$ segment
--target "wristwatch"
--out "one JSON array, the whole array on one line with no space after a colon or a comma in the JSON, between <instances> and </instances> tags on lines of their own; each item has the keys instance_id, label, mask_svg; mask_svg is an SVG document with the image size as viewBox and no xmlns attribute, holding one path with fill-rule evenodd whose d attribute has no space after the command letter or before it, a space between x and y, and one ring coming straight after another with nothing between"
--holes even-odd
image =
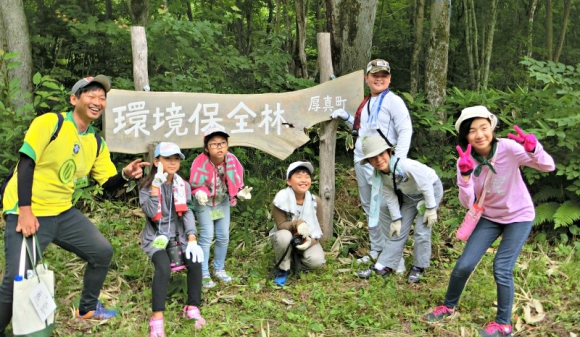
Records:
<instances>
[{"instance_id":1,"label":"wristwatch","mask_svg":"<svg viewBox=\"0 0 580 337\"><path fill-rule=\"evenodd\" d=\"M130 179L125 173L123 169L121 172L122 173L122 177L125 181L129 181Z\"/></svg>"}]
</instances>

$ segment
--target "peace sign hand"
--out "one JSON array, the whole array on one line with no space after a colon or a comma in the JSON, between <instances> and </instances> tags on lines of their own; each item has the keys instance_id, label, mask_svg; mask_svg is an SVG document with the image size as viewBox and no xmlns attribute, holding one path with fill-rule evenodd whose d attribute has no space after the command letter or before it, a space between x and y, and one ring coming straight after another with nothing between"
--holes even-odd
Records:
<instances>
[{"instance_id":1,"label":"peace sign hand","mask_svg":"<svg viewBox=\"0 0 580 337\"><path fill-rule=\"evenodd\" d=\"M524 149L528 152L534 152L535 149L537 144L537 140L534 134L530 133L526 135L517 125L514 125L514 130L520 135L518 136L510 133L506 136L511 139L523 145Z\"/></svg>"},{"instance_id":2,"label":"peace sign hand","mask_svg":"<svg viewBox=\"0 0 580 337\"><path fill-rule=\"evenodd\" d=\"M167 172L163 173L163 166L162 162L159 162L157 167L158 169L157 173L155 175L153 180L152 185L158 188L160 188L167 180L168 173Z\"/></svg>"},{"instance_id":3,"label":"peace sign hand","mask_svg":"<svg viewBox=\"0 0 580 337\"><path fill-rule=\"evenodd\" d=\"M474 167L474 163L472 159L470 158L471 154L471 148L472 150L471 144L468 144L467 149L464 153L462 149L459 145L455 146L459 154L458 166L460 171L462 175L467 176L471 175L472 172Z\"/></svg>"}]
</instances>

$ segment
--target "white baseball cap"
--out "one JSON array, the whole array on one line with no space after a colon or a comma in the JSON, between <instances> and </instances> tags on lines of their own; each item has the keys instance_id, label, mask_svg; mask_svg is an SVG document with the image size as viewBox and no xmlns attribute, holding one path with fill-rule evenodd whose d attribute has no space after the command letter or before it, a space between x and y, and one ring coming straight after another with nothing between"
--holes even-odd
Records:
<instances>
[{"instance_id":1,"label":"white baseball cap","mask_svg":"<svg viewBox=\"0 0 580 337\"><path fill-rule=\"evenodd\" d=\"M311 175L314 173L314 169L311 163L308 162L298 161L290 164L287 170L287 179L291 178L290 177L290 174L296 169L300 167L304 167L309 171Z\"/></svg>"},{"instance_id":2,"label":"white baseball cap","mask_svg":"<svg viewBox=\"0 0 580 337\"><path fill-rule=\"evenodd\" d=\"M229 134L224 130L226 129L220 126L216 125L214 126L213 126L204 131L204 140L206 139L213 134L218 133L224 134L226 138L229 138Z\"/></svg>"},{"instance_id":3,"label":"white baseball cap","mask_svg":"<svg viewBox=\"0 0 580 337\"><path fill-rule=\"evenodd\" d=\"M175 143L169 142L160 142L156 147L155 151L154 152L154 157L156 158L160 156L167 157L177 154L179 155L181 159L185 159L185 156L181 153L180 149Z\"/></svg>"}]
</instances>

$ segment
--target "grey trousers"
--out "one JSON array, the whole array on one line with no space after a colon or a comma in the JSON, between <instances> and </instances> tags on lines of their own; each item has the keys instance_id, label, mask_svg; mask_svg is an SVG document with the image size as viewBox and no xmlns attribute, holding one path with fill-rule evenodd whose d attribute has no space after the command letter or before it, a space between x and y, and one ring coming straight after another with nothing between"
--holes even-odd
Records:
<instances>
[{"instance_id":1,"label":"grey trousers","mask_svg":"<svg viewBox=\"0 0 580 337\"><path fill-rule=\"evenodd\" d=\"M324 252L320 244L318 243L303 251L303 256L301 261L304 266L309 269L315 269L324 265L326 261L325 260ZM287 230L279 230L270 236L271 243L272 243L276 261L280 261L280 260L288 247L293 236L291 232ZM291 266L292 249L295 247L290 247L279 266L280 269L285 271L290 270Z\"/></svg>"},{"instance_id":2,"label":"grey trousers","mask_svg":"<svg viewBox=\"0 0 580 337\"><path fill-rule=\"evenodd\" d=\"M418 214L417 205L423 199L422 195L410 197L405 195L401 209L402 221L400 235L389 238L387 233L384 247L380 256L377 262L393 270L397 269L406 242L412 226L416 217L416 222L414 230L414 238L413 265L417 267L424 268L429 267L431 254L431 234L432 228L425 223L423 215ZM441 181L437 180L433 185L435 194L435 198L438 206L443 196L443 189ZM388 223L380 223L385 226L389 229L391 221L389 216ZM388 218L380 218L381 222Z\"/></svg>"},{"instance_id":3,"label":"grey trousers","mask_svg":"<svg viewBox=\"0 0 580 337\"><path fill-rule=\"evenodd\" d=\"M107 239L102 235L98 229L88 218L74 207L56 216L38 217L39 228L36 234L42 251L52 242L88 262L83 279L83 288L79 305L79 309L83 311L95 310L102 285L106 277L113 254L113 248ZM4 249L6 265L2 282L0 286L0 307L11 306L13 299L13 287L14 279L18 272L22 241L22 234L16 231L18 216L9 214L6 218L6 230L4 234ZM0 313L0 333L11 320L11 311L7 313ZM30 269L30 262L27 258L26 269ZM28 237L28 243L32 246L32 237Z\"/></svg>"}]
</instances>

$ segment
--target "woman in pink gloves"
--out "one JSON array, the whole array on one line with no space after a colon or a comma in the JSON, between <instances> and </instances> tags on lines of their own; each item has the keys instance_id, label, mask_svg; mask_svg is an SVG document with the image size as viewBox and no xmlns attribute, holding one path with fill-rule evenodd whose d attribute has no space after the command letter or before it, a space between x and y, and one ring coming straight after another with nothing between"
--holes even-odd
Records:
<instances>
[{"instance_id":1,"label":"woman in pink gloves","mask_svg":"<svg viewBox=\"0 0 580 337\"><path fill-rule=\"evenodd\" d=\"M543 172L551 172L556 168L552 157L546 152L533 134L525 134L519 127L513 126L518 135L508 134L509 139L497 139L493 131L497 124L497 119L484 105L464 108L455 125L459 140L458 151L460 155L457 167L457 183L459 187L459 202L468 209L481 194L487 174L491 175L486 185L486 195L483 214L466 244L463 252L453 269L443 305L437 307L431 312L422 316L422 320L431 323L439 323L451 319L455 314L455 309L469 277L487 250L498 237L502 236L501 242L497 249L494 261L494 277L497 287L497 314L494 321L478 332L480 336L512 336L511 318L514 293L513 268L532 227L535 216L535 211L531 196L523 180L519 166L527 166Z\"/></svg>"}]
</instances>

